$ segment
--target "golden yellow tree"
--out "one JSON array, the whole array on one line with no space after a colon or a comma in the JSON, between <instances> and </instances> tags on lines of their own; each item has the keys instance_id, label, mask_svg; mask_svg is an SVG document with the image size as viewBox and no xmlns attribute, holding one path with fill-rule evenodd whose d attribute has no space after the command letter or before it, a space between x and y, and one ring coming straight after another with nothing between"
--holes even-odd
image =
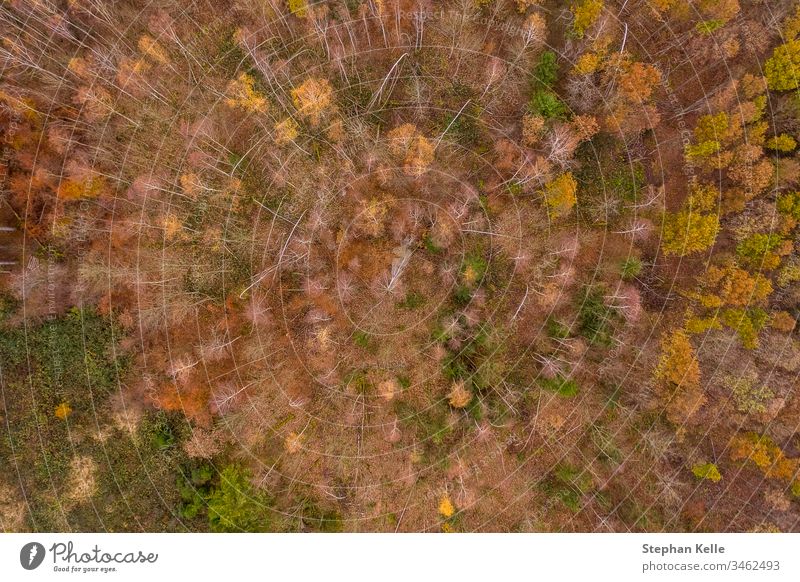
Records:
<instances>
[{"instance_id":1,"label":"golden yellow tree","mask_svg":"<svg viewBox=\"0 0 800 582\"><path fill-rule=\"evenodd\" d=\"M573 31L578 38L583 38L587 30L597 21L604 6L603 0L583 0L572 5L570 9L573 15Z\"/></svg>"},{"instance_id":2,"label":"golden yellow tree","mask_svg":"<svg viewBox=\"0 0 800 582\"><path fill-rule=\"evenodd\" d=\"M700 384L700 371L699 364L693 348L686 333L681 329L677 329L662 340L662 354L655 371L655 377L666 384L667 391L665 395L667 416L670 421L680 424L697 412L707 400Z\"/></svg>"},{"instance_id":3,"label":"golden yellow tree","mask_svg":"<svg viewBox=\"0 0 800 582\"><path fill-rule=\"evenodd\" d=\"M571 172L566 172L546 184L543 191L546 208L551 219L555 219L564 216L570 212L577 202L577 183Z\"/></svg>"},{"instance_id":4,"label":"golden yellow tree","mask_svg":"<svg viewBox=\"0 0 800 582\"><path fill-rule=\"evenodd\" d=\"M719 230L719 217L715 214L703 214L685 209L676 213L665 213L663 218L662 245L665 254L683 256L708 249L714 244Z\"/></svg>"},{"instance_id":5,"label":"golden yellow tree","mask_svg":"<svg viewBox=\"0 0 800 582\"><path fill-rule=\"evenodd\" d=\"M702 291L699 297L701 304L708 308L717 308L727 306L742 307L758 305L772 293L772 283L759 273L753 275L731 263L720 267L716 266L710 267L701 279Z\"/></svg>"},{"instance_id":6,"label":"golden yellow tree","mask_svg":"<svg viewBox=\"0 0 800 582\"><path fill-rule=\"evenodd\" d=\"M472 401L473 395L462 380L453 384L453 386L448 395L448 400L450 405L455 408L464 408Z\"/></svg>"},{"instance_id":7,"label":"golden yellow tree","mask_svg":"<svg viewBox=\"0 0 800 582\"><path fill-rule=\"evenodd\" d=\"M433 145L417 129L415 125L409 123L398 126L387 134L389 151L396 157L402 159L405 173L416 177L423 175L433 161L435 152Z\"/></svg>"},{"instance_id":8,"label":"golden yellow tree","mask_svg":"<svg viewBox=\"0 0 800 582\"><path fill-rule=\"evenodd\" d=\"M655 372L655 377L677 386L698 386L700 381L700 373L699 364L692 346L686 333L678 328L662 340L662 354Z\"/></svg>"},{"instance_id":9,"label":"golden yellow tree","mask_svg":"<svg viewBox=\"0 0 800 582\"><path fill-rule=\"evenodd\" d=\"M303 118L313 127L317 127L325 116L331 111L333 104L333 88L328 80L323 78L309 78L300 85L291 91L293 103L299 114Z\"/></svg>"},{"instance_id":10,"label":"golden yellow tree","mask_svg":"<svg viewBox=\"0 0 800 582\"><path fill-rule=\"evenodd\" d=\"M229 81L226 92L227 96L225 101L227 105L233 108L240 108L250 112L258 113L266 111L268 104L267 99L255 88L255 81L253 77L246 73L242 73L236 79Z\"/></svg>"},{"instance_id":11,"label":"golden yellow tree","mask_svg":"<svg viewBox=\"0 0 800 582\"><path fill-rule=\"evenodd\" d=\"M784 451L768 436L755 433L747 433L735 436L730 442L730 455L732 460L752 463L761 470L765 477L771 478L791 483L796 481L795 476L797 472L799 459L786 457Z\"/></svg>"}]
</instances>

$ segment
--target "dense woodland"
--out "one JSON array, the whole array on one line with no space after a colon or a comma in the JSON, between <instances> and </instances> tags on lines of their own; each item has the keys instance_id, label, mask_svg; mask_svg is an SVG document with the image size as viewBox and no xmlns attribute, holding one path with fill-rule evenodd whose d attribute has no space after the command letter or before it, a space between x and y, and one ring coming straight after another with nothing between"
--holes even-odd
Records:
<instances>
[{"instance_id":1,"label":"dense woodland","mask_svg":"<svg viewBox=\"0 0 800 582\"><path fill-rule=\"evenodd\" d=\"M0 529L7 531L800 531L800 196L800 3L792 0L2 0L0 9Z\"/></svg>"}]
</instances>

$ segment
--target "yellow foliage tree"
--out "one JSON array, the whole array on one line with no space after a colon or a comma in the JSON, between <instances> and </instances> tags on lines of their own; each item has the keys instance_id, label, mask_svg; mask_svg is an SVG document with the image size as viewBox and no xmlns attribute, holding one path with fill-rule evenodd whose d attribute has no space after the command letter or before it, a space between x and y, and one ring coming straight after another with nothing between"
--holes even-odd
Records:
<instances>
[{"instance_id":1,"label":"yellow foliage tree","mask_svg":"<svg viewBox=\"0 0 800 582\"><path fill-rule=\"evenodd\" d=\"M772 291L772 283L760 274L752 275L731 262L721 267L711 266L700 280L701 285L699 291L686 295L699 301L702 307L714 311L707 317L691 317L687 323L687 330L693 333L698 333L710 329L719 329L723 324L737 332L744 348L753 349L758 346L758 333L769 321L769 314L761 307Z\"/></svg>"},{"instance_id":2,"label":"yellow foliage tree","mask_svg":"<svg viewBox=\"0 0 800 582\"><path fill-rule=\"evenodd\" d=\"M602 61L602 55L594 52L586 52L579 57L574 68L575 73L579 75L588 75L596 72L600 66Z\"/></svg>"},{"instance_id":3,"label":"yellow foliage tree","mask_svg":"<svg viewBox=\"0 0 800 582\"><path fill-rule=\"evenodd\" d=\"M473 395L466 387L464 381L459 381L454 384L448 396L450 406L457 408L464 408L472 401Z\"/></svg>"},{"instance_id":4,"label":"yellow foliage tree","mask_svg":"<svg viewBox=\"0 0 800 582\"><path fill-rule=\"evenodd\" d=\"M711 266L701 280L703 290L698 298L703 306L709 308L716 308L728 306L743 307L758 305L772 293L772 283L759 273L753 275L731 263L721 267Z\"/></svg>"},{"instance_id":5,"label":"yellow foliage tree","mask_svg":"<svg viewBox=\"0 0 800 582\"><path fill-rule=\"evenodd\" d=\"M592 26L597 21L604 6L603 0L584 0L576 4L573 4L570 9L574 17L573 26L573 31L578 38L583 38L588 28Z\"/></svg>"},{"instance_id":6,"label":"yellow foliage tree","mask_svg":"<svg viewBox=\"0 0 800 582\"><path fill-rule=\"evenodd\" d=\"M707 249L713 245L720 228L718 215L711 213L702 213L688 209L684 209L676 213L666 212L663 217L662 246L665 254L683 256Z\"/></svg>"},{"instance_id":7,"label":"yellow foliage tree","mask_svg":"<svg viewBox=\"0 0 800 582\"><path fill-rule=\"evenodd\" d=\"M635 102L645 102L650 98L656 86L661 80L661 74L653 65L638 62L634 62L629 64L619 79L619 88L620 94L630 101Z\"/></svg>"},{"instance_id":8,"label":"yellow foliage tree","mask_svg":"<svg viewBox=\"0 0 800 582\"><path fill-rule=\"evenodd\" d=\"M769 149L784 152L791 152L796 148L797 144L794 138L786 134L780 134L765 141L765 146Z\"/></svg>"},{"instance_id":9,"label":"yellow foliage tree","mask_svg":"<svg viewBox=\"0 0 800 582\"><path fill-rule=\"evenodd\" d=\"M67 402L63 402L56 407L54 414L57 418L61 420L65 420L72 413L72 409Z\"/></svg>"},{"instance_id":10,"label":"yellow foliage tree","mask_svg":"<svg viewBox=\"0 0 800 582\"><path fill-rule=\"evenodd\" d=\"M448 495L444 495L441 499L438 508L439 514L443 517L447 519L453 516L455 512L455 508L453 504Z\"/></svg>"},{"instance_id":11,"label":"yellow foliage tree","mask_svg":"<svg viewBox=\"0 0 800 582\"><path fill-rule=\"evenodd\" d=\"M787 18L783 25L783 33L786 40L796 40L800 32L800 3L795 8L794 14Z\"/></svg>"},{"instance_id":12,"label":"yellow foliage tree","mask_svg":"<svg viewBox=\"0 0 800 582\"><path fill-rule=\"evenodd\" d=\"M682 210L677 213L665 213L664 217L662 245L666 254L673 254L681 256L707 249L714 243L719 229L719 220L716 213L720 198L720 193L717 188L710 184L695 182L692 186L690 194L683 206Z\"/></svg>"},{"instance_id":13,"label":"yellow foliage tree","mask_svg":"<svg viewBox=\"0 0 800 582\"><path fill-rule=\"evenodd\" d=\"M82 198L95 198L101 194L105 185L105 181L102 176L92 176L80 179L76 178L69 178L64 180L59 184L57 192L58 197L63 200L74 200Z\"/></svg>"},{"instance_id":14,"label":"yellow foliage tree","mask_svg":"<svg viewBox=\"0 0 800 582\"><path fill-rule=\"evenodd\" d=\"M795 89L800 85L800 40L792 40L775 48L772 55L767 61L765 65L765 72L768 83L770 89L781 91Z\"/></svg>"},{"instance_id":15,"label":"yellow foliage tree","mask_svg":"<svg viewBox=\"0 0 800 582\"><path fill-rule=\"evenodd\" d=\"M523 126L522 130L523 144L527 146L533 146L538 142L542 135L545 125L545 119L541 116L533 114L528 114L523 117Z\"/></svg>"},{"instance_id":16,"label":"yellow foliage tree","mask_svg":"<svg viewBox=\"0 0 800 582\"><path fill-rule=\"evenodd\" d=\"M165 64L169 62L169 59L165 50L158 42L146 33L145 35L141 36L137 44L138 47L141 52L153 60L160 64Z\"/></svg>"},{"instance_id":17,"label":"yellow foliage tree","mask_svg":"<svg viewBox=\"0 0 800 582\"><path fill-rule=\"evenodd\" d=\"M791 483L795 481L799 460L795 458L787 458L782 450L769 436L752 433L734 436L730 444L730 455L732 460L750 462L760 469L766 477Z\"/></svg>"},{"instance_id":18,"label":"yellow foliage tree","mask_svg":"<svg viewBox=\"0 0 800 582\"><path fill-rule=\"evenodd\" d=\"M268 101L261 93L256 90L255 81L252 76L246 73L242 73L235 79L230 81L227 88L227 96L226 100L227 105L233 108L240 108L250 112L258 113L266 111L268 106Z\"/></svg>"},{"instance_id":19,"label":"yellow foliage tree","mask_svg":"<svg viewBox=\"0 0 800 582\"><path fill-rule=\"evenodd\" d=\"M700 373L699 364L686 332L678 328L662 340L662 354L655 371L655 377L666 383L667 391L665 395L667 419L679 425L697 412L706 403L706 396L700 385Z\"/></svg>"},{"instance_id":20,"label":"yellow foliage tree","mask_svg":"<svg viewBox=\"0 0 800 582\"><path fill-rule=\"evenodd\" d=\"M275 140L278 145L284 145L293 141L299 136L299 126L293 118L287 116L287 118L276 124L275 129L276 135Z\"/></svg>"},{"instance_id":21,"label":"yellow foliage tree","mask_svg":"<svg viewBox=\"0 0 800 582\"><path fill-rule=\"evenodd\" d=\"M683 386L688 387L699 386L700 378L699 364L692 346L686 333L678 328L662 340L662 354L655 372L655 377L676 386Z\"/></svg>"},{"instance_id":22,"label":"yellow foliage tree","mask_svg":"<svg viewBox=\"0 0 800 582\"><path fill-rule=\"evenodd\" d=\"M288 0L288 7L291 13L299 18L306 18L308 11L308 0Z\"/></svg>"},{"instance_id":23,"label":"yellow foliage tree","mask_svg":"<svg viewBox=\"0 0 800 582\"><path fill-rule=\"evenodd\" d=\"M293 103L299 114L313 127L317 127L320 123L325 115L331 110L333 102L333 88L327 79L319 78L309 78L296 88L291 91Z\"/></svg>"},{"instance_id":24,"label":"yellow foliage tree","mask_svg":"<svg viewBox=\"0 0 800 582\"><path fill-rule=\"evenodd\" d=\"M387 134L389 151L395 156L403 160L405 173L418 177L424 174L434 159L434 148L430 141L421 134L414 125L409 123L398 126Z\"/></svg>"},{"instance_id":25,"label":"yellow foliage tree","mask_svg":"<svg viewBox=\"0 0 800 582\"><path fill-rule=\"evenodd\" d=\"M570 171L559 176L546 184L543 191L546 208L551 219L555 219L564 216L570 212L577 202L577 183Z\"/></svg>"}]
</instances>

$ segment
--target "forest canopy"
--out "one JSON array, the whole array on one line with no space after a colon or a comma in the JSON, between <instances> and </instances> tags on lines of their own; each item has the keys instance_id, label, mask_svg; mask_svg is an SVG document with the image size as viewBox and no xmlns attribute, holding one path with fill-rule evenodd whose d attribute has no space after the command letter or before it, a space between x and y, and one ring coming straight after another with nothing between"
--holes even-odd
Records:
<instances>
[{"instance_id":1,"label":"forest canopy","mask_svg":"<svg viewBox=\"0 0 800 582\"><path fill-rule=\"evenodd\" d=\"M800 313L800 4L795 0L201 0L190 2L8 0L0 5L0 328L0 528L5 531L417 532L526 531L800 531L800 340L796 323Z\"/></svg>"}]
</instances>

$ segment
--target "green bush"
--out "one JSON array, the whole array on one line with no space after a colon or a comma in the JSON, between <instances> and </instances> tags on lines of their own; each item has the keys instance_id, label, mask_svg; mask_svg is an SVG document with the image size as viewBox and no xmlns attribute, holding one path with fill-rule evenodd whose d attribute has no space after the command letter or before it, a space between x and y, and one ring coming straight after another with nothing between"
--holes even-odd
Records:
<instances>
[{"instance_id":1,"label":"green bush","mask_svg":"<svg viewBox=\"0 0 800 582\"><path fill-rule=\"evenodd\" d=\"M580 296L578 311L578 330L587 340L594 344L607 347L613 344L614 325L620 319L617 310L605 304L603 289L598 286L592 286L584 289Z\"/></svg>"},{"instance_id":2,"label":"green bush","mask_svg":"<svg viewBox=\"0 0 800 582\"><path fill-rule=\"evenodd\" d=\"M528 105L528 109L531 114L538 115L547 119L563 119L567 117L567 107L552 90L538 90L534 92Z\"/></svg>"},{"instance_id":3,"label":"green bush","mask_svg":"<svg viewBox=\"0 0 800 582\"><path fill-rule=\"evenodd\" d=\"M724 21L717 19L709 19L711 20L701 21L695 26L695 30L701 34L705 35L709 35L724 26Z\"/></svg>"},{"instance_id":4,"label":"green bush","mask_svg":"<svg viewBox=\"0 0 800 582\"><path fill-rule=\"evenodd\" d=\"M176 443L176 433L180 430L175 426L179 421L174 414L169 414L163 411L159 411L144 418L140 429L154 449L162 451L171 447Z\"/></svg>"},{"instance_id":5,"label":"green bush","mask_svg":"<svg viewBox=\"0 0 800 582\"><path fill-rule=\"evenodd\" d=\"M569 337L571 332L570 327L551 317L547 320L546 329L548 336L555 339L565 339Z\"/></svg>"},{"instance_id":6,"label":"green bush","mask_svg":"<svg viewBox=\"0 0 800 582\"><path fill-rule=\"evenodd\" d=\"M208 500L213 490L212 481L215 474L213 467L206 463L202 463L195 467L186 469L186 472L179 478L178 487L181 498L181 502L179 506L179 511L181 516L186 519L194 519L205 512Z\"/></svg>"},{"instance_id":7,"label":"green bush","mask_svg":"<svg viewBox=\"0 0 800 582\"><path fill-rule=\"evenodd\" d=\"M544 480L542 487L545 493L549 496L559 500L570 510L577 513L581 507L581 500L584 495L591 491L593 485L591 477L587 472L578 469L569 465L559 465L548 478Z\"/></svg>"},{"instance_id":8,"label":"green bush","mask_svg":"<svg viewBox=\"0 0 800 582\"><path fill-rule=\"evenodd\" d=\"M788 192L778 195L775 206L779 212L800 221L800 192Z\"/></svg>"},{"instance_id":9,"label":"green bush","mask_svg":"<svg viewBox=\"0 0 800 582\"><path fill-rule=\"evenodd\" d=\"M219 486L210 493L207 504L210 529L214 532L267 532L271 530L272 516L271 501L265 494L254 489L250 481L250 472L236 465L231 465L222 470L219 481Z\"/></svg>"},{"instance_id":10,"label":"green bush","mask_svg":"<svg viewBox=\"0 0 800 582\"><path fill-rule=\"evenodd\" d=\"M552 51L544 51L541 55L533 71L532 84L534 89L552 88L558 77L558 70L557 55Z\"/></svg>"},{"instance_id":11,"label":"green bush","mask_svg":"<svg viewBox=\"0 0 800 582\"><path fill-rule=\"evenodd\" d=\"M532 114L541 116L547 119L559 119L567 117L568 110L564 103L560 100L553 88L558 78L558 66L556 54L552 51L545 51L540 57L532 73L531 83L532 93L528 106L528 110Z\"/></svg>"},{"instance_id":12,"label":"green bush","mask_svg":"<svg viewBox=\"0 0 800 582\"><path fill-rule=\"evenodd\" d=\"M354 333L353 337L354 343L358 346L362 348L369 348L371 343L370 339L370 335L363 331L359 330Z\"/></svg>"},{"instance_id":13,"label":"green bush","mask_svg":"<svg viewBox=\"0 0 800 582\"><path fill-rule=\"evenodd\" d=\"M711 463L700 463L702 464L697 464L692 467L692 473L700 480L708 480L713 482L717 482L721 480L722 476L715 464Z\"/></svg>"},{"instance_id":14,"label":"green bush","mask_svg":"<svg viewBox=\"0 0 800 582\"><path fill-rule=\"evenodd\" d=\"M555 378L551 379L542 378L538 380L539 385L543 388L564 397L575 397L579 391L579 386L573 379L566 378L561 375L557 375Z\"/></svg>"},{"instance_id":15,"label":"green bush","mask_svg":"<svg viewBox=\"0 0 800 582\"><path fill-rule=\"evenodd\" d=\"M398 307L402 309L409 310L415 310L423 306L427 301L424 295L414 291L410 291L412 292L407 293L405 297L402 301L398 303Z\"/></svg>"},{"instance_id":16,"label":"green bush","mask_svg":"<svg viewBox=\"0 0 800 582\"><path fill-rule=\"evenodd\" d=\"M780 247L784 240L782 236L776 233L764 234L758 233L750 236L739 243L736 248L737 255L744 263L753 267L769 269L775 268L780 259L773 251Z\"/></svg>"},{"instance_id":17,"label":"green bush","mask_svg":"<svg viewBox=\"0 0 800 582\"><path fill-rule=\"evenodd\" d=\"M623 280L629 280L634 279L639 276L643 268L643 264L641 260L635 257L629 257L621 264L621 276Z\"/></svg>"}]
</instances>

